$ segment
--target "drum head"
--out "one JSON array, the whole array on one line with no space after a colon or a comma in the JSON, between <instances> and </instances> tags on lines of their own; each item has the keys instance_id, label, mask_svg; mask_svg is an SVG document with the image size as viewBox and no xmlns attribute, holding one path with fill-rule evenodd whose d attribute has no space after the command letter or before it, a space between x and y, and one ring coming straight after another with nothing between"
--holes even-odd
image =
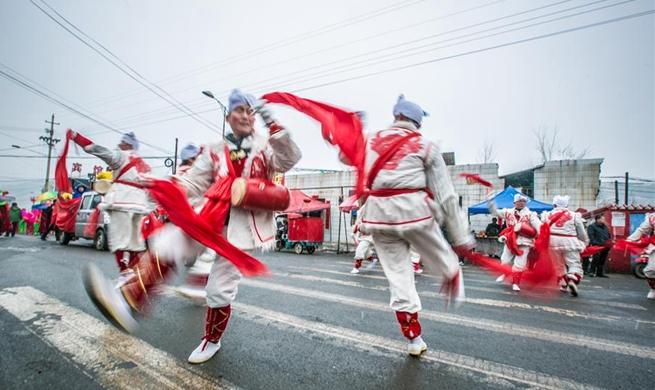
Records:
<instances>
[{"instance_id":1,"label":"drum head","mask_svg":"<svg viewBox=\"0 0 655 390\"><path fill-rule=\"evenodd\" d=\"M231 189L231 204L236 207L241 204L246 194L247 188L247 181L243 178L238 178L234 180Z\"/></svg>"},{"instance_id":2,"label":"drum head","mask_svg":"<svg viewBox=\"0 0 655 390\"><path fill-rule=\"evenodd\" d=\"M108 192L112 184L112 181L102 179L100 180L96 180L93 185L93 189L100 194L104 195Z\"/></svg>"}]
</instances>

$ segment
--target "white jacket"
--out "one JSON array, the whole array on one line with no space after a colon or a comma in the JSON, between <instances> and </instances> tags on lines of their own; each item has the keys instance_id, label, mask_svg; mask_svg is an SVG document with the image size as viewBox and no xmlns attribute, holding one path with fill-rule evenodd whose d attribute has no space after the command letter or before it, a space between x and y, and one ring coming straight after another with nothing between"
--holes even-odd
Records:
<instances>
[{"instance_id":1,"label":"white jacket","mask_svg":"<svg viewBox=\"0 0 655 390\"><path fill-rule=\"evenodd\" d=\"M536 213L529 210L529 208L525 207L521 210L517 210L513 208L496 209L494 202L490 202L489 205L490 213L500 218L504 219L508 227L514 227L518 222L530 224L538 233L541 227L541 223ZM534 246L535 238L530 238L517 234L517 245L530 247ZM519 214L518 221L515 216L515 212ZM503 239L505 237L500 237L499 240Z\"/></svg>"},{"instance_id":2,"label":"white jacket","mask_svg":"<svg viewBox=\"0 0 655 390\"><path fill-rule=\"evenodd\" d=\"M566 213L558 218L556 222L550 225L551 236L550 239L550 248L555 250L576 251L583 251L589 243L589 239L580 213L573 212L564 207L557 207L551 211L542 213L541 220L544 223L549 223L556 216L563 213Z\"/></svg>"},{"instance_id":3,"label":"white jacket","mask_svg":"<svg viewBox=\"0 0 655 390\"><path fill-rule=\"evenodd\" d=\"M242 177L247 178L254 177L272 180L275 172L284 173L293 167L301 157L301 152L287 130L282 130L270 137L258 133L254 133L242 141L242 147L251 149L244 166ZM199 208L204 204L204 194L217 179L228 175L228 168L224 150L226 144L230 151L238 150L235 144L226 139L209 146L199 155L190 169L182 176L178 177L181 184L186 188L188 199L194 207ZM227 239L238 248L244 250L262 249L269 250L275 246L275 240L276 226L273 212L259 211L252 211L239 208L231 207L229 217L229 223L227 229Z\"/></svg>"},{"instance_id":4,"label":"white jacket","mask_svg":"<svg viewBox=\"0 0 655 390\"><path fill-rule=\"evenodd\" d=\"M456 246L474 243L466 217L460 206L444 161L440 152L434 143L421 137L408 141L380 171L371 186L371 190L390 189L420 189L421 191L385 197L370 196L366 202L366 207L362 213L362 230L367 232L376 231L402 231L429 226L433 220L444 225L452 244ZM375 132L369 135L367 142L366 172L370 171L379 154L383 152L392 138L419 131L411 122L395 121L391 128ZM422 189L427 189L434 195L433 199Z\"/></svg>"},{"instance_id":5,"label":"white jacket","mask_svg":"<svg viewBox=\"0 0 655 390\"><path fill-rule=\"evenodd\" d=\"M104 197L104 202L99 207L104 210L113 211L132 212L140 214L148 214L153 208L146 193L143 189L120 183L122 181L127 182L138 183L138 175L150 172L150 168L135 151L112 150L96 144L92 144L83 148L85 152L96 156L112 167L114 182ZM131 162L136 162L133 166L128 168Z\"/></svg>"}]
</instances>

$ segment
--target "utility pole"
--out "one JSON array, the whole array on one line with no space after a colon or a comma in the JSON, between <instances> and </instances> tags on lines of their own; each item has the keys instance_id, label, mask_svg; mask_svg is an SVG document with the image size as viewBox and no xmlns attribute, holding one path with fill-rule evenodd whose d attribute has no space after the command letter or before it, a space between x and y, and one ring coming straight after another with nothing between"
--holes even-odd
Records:
<instances>
[{"instance_id":1,"label":"utility pole","mask_svg":"<svg viewBox=\"0 0 655 390\"><path fill-rule=\"evenodd\" d=\"M39 139L44 141L49 147L48 151L47 166L44 188L43 190L44 192L49 191L50 187L49 178L50 166L51 162L52 150L56 143L60 142L60 140L54 138L54 125L60 125L54 122L54 114L52 114L51 121L44 121L50 124L50 129L47 128L45 129L47 136L40 136Z\"/></svg>"}]
</instances>

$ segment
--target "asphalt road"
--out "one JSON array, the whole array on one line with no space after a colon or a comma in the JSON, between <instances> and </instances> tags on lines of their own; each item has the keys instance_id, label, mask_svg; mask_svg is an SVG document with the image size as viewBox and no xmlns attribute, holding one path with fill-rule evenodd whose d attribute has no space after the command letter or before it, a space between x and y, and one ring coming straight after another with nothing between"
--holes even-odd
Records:
<instances>
[{"instance_id":1,"label":"asphalt road","mask_svg":"<svg viewBox=\"0 0 655 390\"><path fill-rule=\"evenodd\" d=\"M81 267L92 261L110 276L118 274L111 254L92 250L90 242L75 242L67 246L41 241L36 237L0 238L0 389L143 389L239 388L244 389L413 389L552 388L652 389L655 376L655 301L646 300L647 284L628 275L611 275L609 279L591 278L583 280L580 297L575 298L563 293L546 297L511 292L507 285L495 284L494 277L473 266L464 266L467 300L461 307L444 310L444 300L438 295L440 279L425 274L416 278L424 309L420 316L428 351L420 358L409 357L393 312L388 306L389 292L380 266L357 275L350 275L352 255L323 253L297 255L290 252L258 254L271 269L272 277L242 281L220 352L210 362L195 366L185 362L189 354L198 344L203 333L205 307L176 296L171 287L164 289L157 304L132 337L113 329L100 315L85 294L81 279ZM172 284L180 284L180 276Z\"/></svg>"}]
</instances>

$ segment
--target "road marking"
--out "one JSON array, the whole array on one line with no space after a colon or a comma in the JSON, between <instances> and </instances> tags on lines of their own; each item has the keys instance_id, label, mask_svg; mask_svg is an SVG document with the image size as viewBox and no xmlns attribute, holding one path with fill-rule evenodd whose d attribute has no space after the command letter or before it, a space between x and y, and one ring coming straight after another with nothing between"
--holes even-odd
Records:
<instances>
[{"instance_id":1,"label":"road marking","mask_svg":"<svg viewBox=\"0 0 655 390\"><path fill-rule=\"evenodd\" d=\"M140 340L119 331L102 321L71 307L44 293L31 287L4 288L0 293L0 306L23 322L26 329L47 344L58 350L63 357L101 385L113 389L238 389L226 381L212 377L202 371L191 368L188 364Z\"/></svg>"},{"instance_id":2,"label":"road marking","mask_svg":"<svg viewBox=\"0 0 655 390\"><path fill-rule=\"evenodd\" d=\"M358 278L381 280L387 281L386 277L382 276L365 275L359 274L354 276L347 272L334 271L309 267L293 266L288 267L288 268L319 273L324 273L343 276L349 278ZM590 299L585 297L583 301L595 305L600 305L624 309L630 309L644 311L648 311L648 308L638 305L620 302L615 302L602 300ZM466 285L466 290L488 292L511 296L516 296L516 293L509 291L505 291L497 288L473 286L469 282L477 282L467 276L466 271L464 272ZM539 294L535 292L531 292L537 296L549 297L549 294ZM603 293L604 295L619 296L619 294ZM439 287L441 284L429 284L429 285ZM594 292L594 294L601 294L598 292Z\"/></svg>"},{"instance_id":3,"label":"road marking","mask_svg":"<svg viewBox=\"0 0 655 390\"><path fill-rule=\"evenodd\" d=\"M266 325L275 325L282 330L296 329L311 334L317 334L325 336L326 341L333 343L338 340L337 344L366 351L371 353L401 360L407 359L407 346L406 342L376 336L354 330L312 321L242 303L236 302L231 306L239 312L239 316L248 320ZM455 374L469 378L472 371L483 375L490 379L492 383L509 387L515 387L507 381L522 383L534 388L545 389L592 389L592 387L575 382L512 366L488 361L432 348L430 345L428 349L420 358L421 360L444 364L446 369ZM479 378L474 378L483 385L490 381Z\"/></svg>"},{"instance_id":4,"label":"road marking","mask_svg":"<svg viewBox=\"0 0 655 390\"><path fill-rule=\"evenodd\" d=\"M447 313L423 310L420 317L457 326L462 326L516 336L524 337L563 344L567 346L576 346L590 348L602 351L651 359L655 359L655 350L649 347L616 341L611 341L575 334L570 334L527 326L490 320L479 320ZM344 304L356 307L381 311L391 311L387 305L374 301L359 299L353 297L326 293L300 288L292 287L250 279L242 279L242 285L326 301Z\"/></svg>"},{"instance_id":5,"label":"road marking","mask_svg":"<svg viewBox=\"0 0 655 390\"><path fill-rule=\"evenodd\" d=\"M473 298L467 296L466 303L470 303L487 306L529 310L535 310L557 314L569 317L574 317L592 320L609 321L625 322L626 318L622 317L607 315L587 314L572 310L556 308L547 306L530 304L518 302L512 302L490 299ZM352 281L347 281L320 277L311 275L303 275L284 273L273 273L277 276L316 282L328 283L379 291L389 291L389 288L385 286L366 286L360 283ZM429 298L444 299L444 295L437 292L429 291L419 291L419 296ZM655 325L655 321L648 321L632 318L630 319L642 324ZM469 289L468 284L465 288Z\"/></svg>"}]
</instances>

